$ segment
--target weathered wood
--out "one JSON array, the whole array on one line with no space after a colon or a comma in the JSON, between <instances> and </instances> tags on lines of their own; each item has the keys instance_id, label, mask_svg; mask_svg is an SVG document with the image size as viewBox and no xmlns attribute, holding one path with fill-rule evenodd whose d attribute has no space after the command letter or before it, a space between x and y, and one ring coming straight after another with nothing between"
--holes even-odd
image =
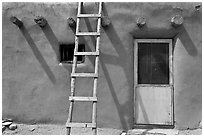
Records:
<instances>
[{"instance_id":1,"label":"weathered wood","mask_svg":"<svg viewBox=\"0 0 204 137\"><path fill-rule=\"evenodd\" d=\"M78 9L77 16L81 14L82 12L82 10L83 2L78 2Z\"/></svg>"},{"instance_id":2,"label":"weathered wood","mask_svg":"<svg viewBox=\"0 0 204 137\"><path fill-rule=\"evenodd\" d=\"M144 17L141 17L137 18L137 23L138 27L143 27L146 23L146 19Z\"/></svg>"},{"instance_id":3,"label":"weathered wood","mask_svg":"<svg viewBox=\"0 0 204 137\"><path fill-rule=\"evenodd\" d=\"M10 21L19 27L22 27L23 25L23 24L17 17L13 16L11 16L10 19Z\"/></svg>"},{"instance_id":4,"label":"weathered wood","mask_svg":"<svg viewBox=\"0 0 204 137\"><path fill-rule=\"evenodd\" d=\"M74 96L70 96L69 99L71 101L97 101L97 98L95 97L84 97Z\"/></svg>"},{"instance_id":5,"label":"weathered wood","mask_svg":"<svg viewBox=\"0 0 204 137\"><path fill-rule=\"evenodd\" d=\"M173 17L172 16L171 23L173 27L178 27L182 25L183 23L183 17L181 15L177 15Z\"/></svg>"},{"instance_id":6,"label":"weathered wood","mask_svg":"<svg viewBox=\"0 0 204 137\"><path fill-rule=\"evenodd\" d=\"M86 56L90 55L94 56L95 55L99 55L99 52L75 52L74 55L86 55Z\"/></svg>"},{"instance_id":7,"label":"weathered wood","mask_svg":"<svg viewBox=\"0 0 204 137\"><path fill-rule=\"evenodd\" d=\"M72 116L74 104L71 100L70 104L68 117L67 122L68 123L70 123L72 120ZM74 96L75 90L75 81L76 77L72 77L71 80L71 95L69 96ZM75 73L77 64L77 56L74 56L73 59L72 69L72 73ZM77 52L78 50L79 41L79 37L77 36L75 36L75 45L74 52ZM79 32L79 25L80 21L79 23L79 18L77 18L76 33ZM78 14L82 13L81 12L81 2L79 2L78 9ZM67 127L67 135L70 135L71 131L71 127Z\"/></svg>"},{"instance_id":8,"label":"weathered wood","mask_svg":"<svg viewBox=\"0 0 204 137\"><path fill-rule=\"evenodd\" d=\"M72 27L76 27L76 23L74 19L72 18L68 18L67 21L69 26Z\"/></svg>"},{"instance_id":9,"label":"weathered wood","mask_svg":"<svg viewBox=\"0 0 204 137\"><path fill-rule=\"evenodd\" d=\"M97 134L96 121L96 103L97 99L96 94L97 85L98 75L99 55L100 34L101 22L101 16L102 6L102 2L99 2L99 9L98 14L81 14L82 2L79 2L78 7L78 12L76 26L75 45L74 53L74 57L73 61L71 77L72 77L71 86L71 95L69 98L70 101L71 99L69 114L66 126L67 126L67 134L69 135L71 132L71 127L91 127L95 135ZM76 101L93 101L92 121L92 123L71 123L72 114L73 102ZM84 78L92 77L94 78L93 95L93 97L78 97L74 96L74 89L75 85L74 85L76 77L86 77ZM77 64L76 65L78 55L96 55L95 64L95 73L75 73L76 68ZM78 52L78 46L79 36L91 36L89 35L96 36L97 36L96 48L96 52ZM89 18L98 17L97 32L79 32L79 25L80 21L79 19L83 17L91 17Z\"/></svg>"},{"instance_id":10,"label":"weathered wood","mask_svg":"<svg viewBox=\"0 0 204 137\"><path fill-rule=\"evenodd\" d=\"M200 10L202 5L200 4L199 4L195 6L196 11L199 11Z\"/></svg>"},{"instance_id":11,"label":"weathered wood","mask_svg":"<svg viewBox=\"0 0 204 137\"><path fill-rule=\"evenodd\" d=\"M97 104L96 103L98 102L93 102L92 116L92 122L95 122L96 124L97 118ZM93 96L96 97L97 95L96 88L97 90L97 83L98 79L96 78L94 78L94 83L93 92ZM92 128L93 131L96 136L97 133L97 129L96 128Z\"/></svg>"},{"instance_id":12,"label":"weathered wood","mask_svg":"<svg viewBox=\"0 0 204 137\"><path fill-rule=\"evenodd\" d=\"M103 15L101 22L102 27L108 27L109 26L111 22L109 18L110 17L104 16Z\"/></svg>"},{"instance_id":13,"label":"weathered wood","mask_svg":"<svg viewBox=\"0 0 204 137\"><path fill-rule=\"evenodd\" d=\"M93 102L92 117L92 122L95 123L96 123L97 119L97 105L96 103L98 102ZM98 78L95 77L94 80L93 93L93 97L97 97L97 84ZM99 56L96 56L95 63L95 74L98 74L99 70ZM97 28L97 32L100 33L101 29L101 18L98 18ZM100 36L97 36L96 47L96 52L99 52L100 38ZM101 14L102 10L102 2L100 2L99 5L99 9L98 14ZM95 128L94 126L92 129L95 135L97 135L97 124Z\"/></svg>"},{"instance_id":14,"label":"weathered wood","mask_svg":"<svg viewBox=\"0 0 204 137\"><path fill-rule=\"evenodd\" d=\"M100 18L101 16L101 14L78 14L77 17L80 18Z\"/></svg>"},{"instance_id":15,"label":"weathered wood","mask_svg":"<svg viewBox=\"0 0 204 137\"><path fill-rule=\"evenodd\" d=\"M92 73L73 73L72 72L71 77L98 77L98 74Z\"/></svg>"},{"instance_id":16,"label":"weathered wood","mask_svg":"<svg viewBox=\"0 0 204 137\"><path fill-rule=\"evenodd\" d=\"M47 20L42 16L35 16L37 17L33 20L41 27L45 27L47 23Z\"/></svg>"},{"instance_id":17,"label":"weathered wood","mask_svg":"<svg viewBox=\"0 0 204 137\"><path fill-rule=\"evenodd\" d=\"M70 123L72 120L72 115L73 111L74 103L72 100L70 103L69 112L68 116L67 123ZM75 81L76 77L72 77L71 80L71 95L69 96L74 96L75 90ZM72 74L75 73L77 64L77 56L74 56L73 59L72 70ZM79 41L79 37L77 36L75 36L75 45L74 52L77 52L78 50ZM76 26L76 33L79 32L79 25L80 21L78 17L77 19ZM79 2L78 9L78 14L81 14L81 4L83 3ZM71 131L71 127L67 127L67 135L70 135Z\"/></svg>"},{"instance_id":18,"label":"weathered wood","mask_svg":"<svg viewBox=\"0 0 204 137\"><path fill-rule=\"evenodd\" d=\"M98 32L76 32L76 36L96 36L101 34Z\"/></svg>"}]
</instances>

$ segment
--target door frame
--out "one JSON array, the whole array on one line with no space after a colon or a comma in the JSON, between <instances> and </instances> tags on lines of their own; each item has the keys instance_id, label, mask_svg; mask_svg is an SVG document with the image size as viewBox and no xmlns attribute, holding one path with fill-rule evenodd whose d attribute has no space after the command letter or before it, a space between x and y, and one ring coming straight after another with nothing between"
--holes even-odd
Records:
<instances>
[{"instance_id":1,"label":"door frame","mask_svg":"<svg viewBox=\"0 0 204 137\"><path fill-rule=\"evenodd\" d=\"M134 122L134 126L141 126L138 124L136 124L136 118L135 120L136 112L136 94L136 90L138 86L138 54L138 43L169 43L169 84L167 85L159 85L160 86L170 86L172 90L171 91L171 115L172 113L171 120L171 125L168 126L174 126L174 95L173 72L173 62L172 39L135 39L134 42L134 74L134 116L133 118ZM159 86L157 85L159 84L140 84L140 86L150 86L154 87L155 86ZM147 126L155 125L159 127L163 125L151 124L143 124Z\"/></svg>"}]
</instances>

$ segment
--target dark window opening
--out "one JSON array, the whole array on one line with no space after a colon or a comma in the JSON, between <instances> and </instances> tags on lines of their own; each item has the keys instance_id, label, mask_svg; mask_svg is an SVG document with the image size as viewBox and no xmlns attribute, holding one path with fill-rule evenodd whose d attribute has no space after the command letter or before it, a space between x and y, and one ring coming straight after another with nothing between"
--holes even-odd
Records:
<instances>
[{"instance_id":1,"label":"dark window opening","mask_svg":"<svg viewBox=\"0 0 204 137\"><path fill-rule=\"evenodd\" d=\"M63 63L73 63L74 50L75 44L61 44L60 47L60 62ZM80 55L78 56L77 57L77 63L84 63L85 59L85 56ZM79 44L78 47L78 52L85 52L85 45L83 44Z\"/></svg>"},{"instance_id":2,"label":"dark window opening","mask_svg":"<svg viewBox=\"0 0 204 137\"><path fill-rule=\"evenodd\" d=\"M169 84L169 43L138 43L138 84Z\"/></svg>"}]
</instances>

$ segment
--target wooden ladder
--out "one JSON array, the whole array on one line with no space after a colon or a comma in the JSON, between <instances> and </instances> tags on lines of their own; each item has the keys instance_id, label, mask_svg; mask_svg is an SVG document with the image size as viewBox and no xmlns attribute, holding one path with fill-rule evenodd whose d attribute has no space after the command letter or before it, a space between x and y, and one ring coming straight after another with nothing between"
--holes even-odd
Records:
<instances>
[{"instance_id":1,"label":"wooden ladder","mask_svg":"<svg viewBox=\"0 0 204 137\"><path fill-rule=\"evenodd\" d=\"M99 54L100 36L102 7L102 2L99 2L98 6L99 10L98 9L98 14L82 14L81 11L83 4L84 3L80 2L78 4L78 9L76 27L75 42L75 46L74 53L72 69L71 78L71 94L69 97L70 102L68 118L66 124L67 131L67 135L70 135L71 131L71 127L82 127L86 128L87 127L92 128L93 131L96 136L97 132L96 113L97 94L97 90L96 92L97 86L98 77L99 59ZM93 102L92 115L92 122L90 123L80 123L72 122L72 115L73 111L74 101L89 101ZM80 78L78 77L90 78L90 77L94 78L93 92L93 96L91 97L86 97L74 96L75 92L75 82L76 78ZM78 55L95 56L96 56L95 63L95 68L94 73L76 73L77 61L77 56L80 56ZM96 43L96 51L94 52L78 52L79 38L79 36L97 36ZM97 32L79 32L80 19L82 18L97 18Z\"/></svg>"}]
</instances>

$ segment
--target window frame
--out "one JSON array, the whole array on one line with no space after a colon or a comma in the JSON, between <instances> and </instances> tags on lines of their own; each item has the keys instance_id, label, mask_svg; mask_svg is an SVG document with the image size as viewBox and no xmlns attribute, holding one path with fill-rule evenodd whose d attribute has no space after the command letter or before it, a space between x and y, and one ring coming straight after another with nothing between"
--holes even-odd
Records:
<instances>
[{"instance_id":1,"label":"window frame","mask_svg":"<svg viewBox=\"0 0 204 137\"><path fill-rule=\"evenodd\" d=\"M59 47L60 45L59 49L60 55L60 63L63 64L73 64L73 59L69 61L62 60L62 48L65 46L69 47L66 49L68 50L73 48L73 58L74 56L74 52L75 44L60 44ZM77 59L77 64L81 64L85 62L85 56L84 55L80 55L82 56L82 60L78 61ZM82 49L83 50L79 52L85 52L85 44L80 44L77 46L79 47L83 45Z\"/></svg>"},{"instance_id":2,"label":"window frame","mask_svg":"<svg viewBox=\"0 0 204 137\"><path fill-rule=\"evenodd\" d=\"M139 87L165 87L169 86L168 87L173 85L173 63L172 46L172 39L135 39L134 42L134 53L135 51L134 56L135 56L134 59L134 81L136 86ZM139 84L138 81L138 43L168 43L169 45L169 84Z\"/></svg>"}]
</instances>

